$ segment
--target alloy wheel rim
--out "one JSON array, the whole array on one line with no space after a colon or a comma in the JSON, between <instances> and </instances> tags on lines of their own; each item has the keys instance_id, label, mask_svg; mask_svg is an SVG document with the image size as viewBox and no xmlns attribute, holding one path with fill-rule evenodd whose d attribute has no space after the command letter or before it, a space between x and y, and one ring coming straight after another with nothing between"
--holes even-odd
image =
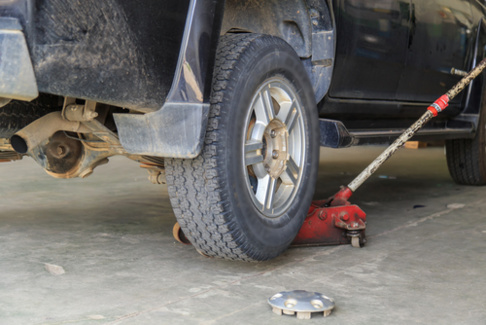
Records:
<instances>
[{"instance_id":1,"label":"alloy wheel rim","mask_svg":"<svg viewBox=\"0 0 486 325\"><path fill-rule=\"evenodd\" d=\"M279 216L287 210L293 201L301 185L305 159L307 154L302 105L299 97L294 89L287 80L281 77L275 77L265 81L257 90L251 102L250 107L245 123L245 133L243 151L246 186L255 206L265 217L274 218Z\"/></svg>"}]
</instances>

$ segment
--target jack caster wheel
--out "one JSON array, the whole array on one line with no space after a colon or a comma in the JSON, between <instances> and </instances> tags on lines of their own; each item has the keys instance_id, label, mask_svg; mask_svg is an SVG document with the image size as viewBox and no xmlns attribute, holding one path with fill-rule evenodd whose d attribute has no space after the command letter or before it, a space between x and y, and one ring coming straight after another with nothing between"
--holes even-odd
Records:
<instances>
[{"instance_id":1,"label":"jack caster wheel","mask_svg":"<svg viewBox=\"0 0 486 325\"><path fill-rule=\"evenodd\" d=\"M359 248L361 248L363 245L360 240L360 237L358 236L354 237L351 237L351 243L352 247Z\"/></svg>"}]
</instances>

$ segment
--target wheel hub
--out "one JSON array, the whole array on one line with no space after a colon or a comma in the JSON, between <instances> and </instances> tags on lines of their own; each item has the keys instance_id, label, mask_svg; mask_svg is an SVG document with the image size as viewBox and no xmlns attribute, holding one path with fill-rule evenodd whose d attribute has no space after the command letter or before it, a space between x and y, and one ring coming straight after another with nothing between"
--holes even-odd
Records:
<instances>
[{"instance_id":1,"label":"wheel hub","mask_svg":"<svg viewBox=\"0 0 486 325\"><path fill-rule=\"evenodd\" d=\"M263 164L265 169L270 176L275 179L279 178L280 176L286 168L286 164L289 157L288 150L288 133L285 124L275 118L265 129L263 140L264 145L263 148L263 155L264 159Z\"/></svg>"}]
</instances>

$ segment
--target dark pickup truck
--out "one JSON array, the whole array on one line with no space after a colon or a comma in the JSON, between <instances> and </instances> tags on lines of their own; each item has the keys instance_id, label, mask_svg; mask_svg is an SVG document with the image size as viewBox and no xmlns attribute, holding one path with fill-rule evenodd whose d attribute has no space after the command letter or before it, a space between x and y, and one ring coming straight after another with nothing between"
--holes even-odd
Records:
<instances>
[{"instance_id":1,"label":"dark pickup truck","mask_svg":"<svg viewBox=\"0 0 486 325\"><path fill-rule=\"evenodd\" d=\"M139 162L148 170L152 183L168 183L171 204L180 226L190 242L201 254L249 261L270 259L282 253L293 240L304 220L315 188L320 146L339 148L355 145L390 142L425 111L428 104L444 93L485 56L486 42L485 2L477 0L226 0L0 0L0 160L9 161L29 156L55 178L85 177L112 155L122 155ZM484 75L480 77L451 102L448 109L419 132L415 138L425 141L445 139L448 164L453 179L460 184L481 185L486 183L486 113L483 107Z\"/></svg>"}]
</instances>

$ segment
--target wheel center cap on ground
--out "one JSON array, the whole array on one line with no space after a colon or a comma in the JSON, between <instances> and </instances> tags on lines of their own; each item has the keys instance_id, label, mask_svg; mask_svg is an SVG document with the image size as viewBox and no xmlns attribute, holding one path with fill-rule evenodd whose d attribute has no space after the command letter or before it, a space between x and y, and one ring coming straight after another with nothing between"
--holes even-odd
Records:
<instances>
[{"instance_id":1,"label":"wheel center cap on ground","mask_svg":"<svg viewBox=\"0 0 486 325\"><path fill-rule=\"evenodd\" d=\"M292 315L296 314L297 318L302 319L310 319L312 313L317 313L322 312L325 317L330 315L332 310L335 306L334 300L316 292L312 292L301 290L296 290L292 291L287 291L278 293L268 299L268 302L272 308L273 312L279 315L285 314L286 315Z\"/></svg>"}]
</instances>

